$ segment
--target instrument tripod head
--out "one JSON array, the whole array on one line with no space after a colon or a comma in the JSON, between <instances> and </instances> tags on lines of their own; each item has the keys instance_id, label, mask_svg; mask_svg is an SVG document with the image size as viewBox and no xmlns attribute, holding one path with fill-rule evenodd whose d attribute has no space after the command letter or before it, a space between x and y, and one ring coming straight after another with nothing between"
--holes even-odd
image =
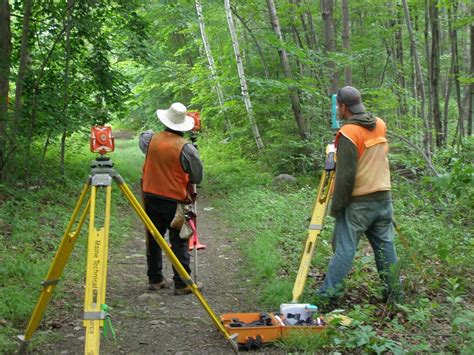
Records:
<instances>
[{"instance_id":1,"label":"instrument tripod head","mask_svg":"<svg viewBox=\"0 0 474 355\"><path fill-rule=\"evenodd\" d=\"M201 126L200 113L197 111L188 111L186 114L194 119L194 126L191 131L190 134L190 138L191 142L196 149L198 148L197 143L198 132L201 130Z\"/></svg>"},{"instance_id":2,"label":"instrument tripod head","mask_svg":"<svg viewBox=\"0 0 474 355\"><path fill-rule=\"evenodd\" d=\"M108 157L101 155L101 156L92 161L90 165L91 169L91 173L90 177L92 186L110 186L112 183L113 178L120 184L124 182L123 179L117 171L113 168L114 164L112 160Z\"/></svg>"},{"instance_id":3,"label":"instrument tripod head","mask_svg":"<svg viewBox=\"0 0 474 355\"><path fill-rule=\"evenodd\" d=\"M103 155L100 156L95 159L96 160L91 161L90 167L93 169L106 168L111 168L115 165L114 164L110 158Z\"/></svg>"}]
</instances>

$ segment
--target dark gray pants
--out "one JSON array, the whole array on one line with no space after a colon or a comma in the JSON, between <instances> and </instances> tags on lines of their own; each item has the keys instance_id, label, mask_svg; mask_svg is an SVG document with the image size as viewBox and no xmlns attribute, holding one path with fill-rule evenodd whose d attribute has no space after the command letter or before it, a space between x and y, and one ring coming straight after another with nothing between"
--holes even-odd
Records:
<instances>
[{"instance_id":1,"label":"dark gray pants","mask_svg":"<svg viewBox=\"0 0 474 355\"><path fill-rule=\"evenodd\" d=\"M179 238L179 231L170 227L171 221L173 220L177 207L177 202L147 195L144 196L145 207L145 211L160 233L163 237L168 229L169 233L169 238L172 250L186 271L191 275L191 270L189 266L190 260L190 256L188 248L188 240ZM147 274L149 279L149 283L160 283L163 279L162 267L163 261L162 250L148 230L147 232L147 263L148 267ZM173 266L174 277L173 277L175 288L178 289L187 287Z\"/></svg>"}]
</instances>

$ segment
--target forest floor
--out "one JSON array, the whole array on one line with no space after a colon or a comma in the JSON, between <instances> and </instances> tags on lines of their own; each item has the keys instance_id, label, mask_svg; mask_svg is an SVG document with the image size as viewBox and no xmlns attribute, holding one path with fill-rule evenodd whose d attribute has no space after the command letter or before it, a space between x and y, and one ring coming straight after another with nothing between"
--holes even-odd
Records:
<instances>
[{"instance_id":1,"label":"forest floor","mask_svg":"<svg viewBox=\"0 0 474 355\"><path fill-rule=\"evenodd\" d=\"M231 353L232 349L221 333L217 330L209 317L194 295L174 296L173 288L156 291L147 291L147 285L144 228L137 217L136 229L130 230L129 241L116 251L113 245L109 246L108 274L106 299L116 333L116 341L110 337L101 339L101 352L106 354L117 353L149 354L154 353L188 354L211 353ZM198 200L198 230L200 242L207 245L207 249L198 251L198 280L204 283L203 295L216 315L233 312L258 311L256 304L256 293L249 280L239 271L242 260L235 240L229 237L229 230L219 222L218 217L212 206L212 201L205 196L200 196ZM83 353L84 344L84 330L82 323L83 306L82 301L84 288L80 284L75 289L65 291L77 300L72 309L58 308L55 304L54 320L47 321L44 327L52 329L57 335L57 341L38 346L32 353L59 354ZM169 260L164 259L164 275L171 281L172 271ZM191 267L194 271L194 260L191 258Z\"/></svg>"}]
</instances>

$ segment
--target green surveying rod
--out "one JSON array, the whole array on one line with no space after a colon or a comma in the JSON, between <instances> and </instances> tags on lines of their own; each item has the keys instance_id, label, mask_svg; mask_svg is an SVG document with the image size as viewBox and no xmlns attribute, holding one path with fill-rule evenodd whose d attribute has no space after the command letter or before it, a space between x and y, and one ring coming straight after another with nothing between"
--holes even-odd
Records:
<instances>
[{"instance_id":1,"label":"green surveying rod","mask_svg":"<svg viewBox=\"0 0 474 355\"><path fill-rule=\"evenodd\" d=\"M331 95L331 128L333 129L337 129L337 131L340 127L340 123L338 119L337 121L337 96L338 95L335 94Z\"/></svg>"}]
</instances>

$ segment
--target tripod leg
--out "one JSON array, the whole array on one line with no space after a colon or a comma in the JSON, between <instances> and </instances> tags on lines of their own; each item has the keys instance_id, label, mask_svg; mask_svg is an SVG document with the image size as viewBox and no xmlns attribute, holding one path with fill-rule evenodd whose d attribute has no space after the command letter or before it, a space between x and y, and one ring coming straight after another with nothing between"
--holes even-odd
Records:
<instances>
[{"instance_id":1,"label":"tripod leg","mask_svg":"<svg viewBox=\"0 0 474 355\"><path fill-rule=\"evenodd\" d=\"M198 273L198 258L197 247L195 243L194 248L194 274L195 280L197 283Z\"/></svg>"},{"instance_id":2,"label":"tripod leg","mask_svg":"<svg viewBox=\"0 0 474 355\"><path fill-rule=\"evenodd\" d=\"M198 251L197 244L197 228L194 220L192 217L189 221L189 223L193 232L192 237L191 235L190 241L193 247L193 251L194 267L194 279L196 283L198 279L198 256L197 249Z\"/></svg>"},{"instance_id":3,"label":"tripod leg","mask_svg":"<svg viewBox=\"0 0 474 355\"><path fill-rule=\"evenodd\" d=\"M99 354L100 344L100 329L103 325L106 314L102 308L105 303L105 299L107 268L108 242L110 223L111 187L110 185L106 187L106 197L104 226L99 230L95 228L95 218L97 187L92 185L88 245L87 260L86 284L84 306L84 327L86 328L85 341L85 354Z\"/></svg>"},{"instance_id":4,"label":"tripod leg","mask_svg":"<svg viewBox=\"0 0 474 355\"><path fill-rule=\"evenodd\" d=\"M315 246L316 241L322 230L324 219L329 201L333 183L334 171L328 172L324 169L321 179L313 213L308 231L308 235L303 253L301 258L300 265L293 289L293 298L292 303L297 303L299 298L303 292Z\"/></svg>"},{"instance_id":5,"label":"tripod leg","mask_svg":"<svg viewBox=\"0 0 474 355\"><path fill-rule=\"evenodd\" d=\"M116 179L122 192L134 209L140 218L168 258L179 274L184 283L186 283L206 311L217 328L225 337L229 342L235 352L238 352L238 347L234 339L235 337L231 336L205 300L196 284L191 278L180 262L167 244L163 237L159 232L142 207L133 194L130 189L119 175Z\"/></svg>"},{"instance_id":6,"label":"tripod leg","mask_svg":"<svg viewBox=\"0 0 474 355\"><path fill-rule=\"evenodd\" d=\"M56 253L45 280L42 283L43 289L30 319L24 335L19 337L23 342L19 352L26 351L27 344L36 330L40 322L45 309L59 280L65 265L69 257L73 247L80 232L90 207L90 198L88 201L83 211L75 231L71 233L72 228L82 205L86 195L89 189L90 185L86 183L77 202L73 213L70 219L59 247Z\"/></svg>"},{"instance_id":7,"label":"tripod leg","mask_svg":"<svg viewBox=\"0 0 474 355\"><path fill-rule=\"evenodd\" d=\"M395 221L396 220L392 219L392 223L399 236L402 243L405 248L410 254L411 257L414 263L420 272L424 275L424 272L421 266L421 265L416 258L415 255L411 249L407 240L402 233L398 225Z\"/></svg>"}]
</instances>

